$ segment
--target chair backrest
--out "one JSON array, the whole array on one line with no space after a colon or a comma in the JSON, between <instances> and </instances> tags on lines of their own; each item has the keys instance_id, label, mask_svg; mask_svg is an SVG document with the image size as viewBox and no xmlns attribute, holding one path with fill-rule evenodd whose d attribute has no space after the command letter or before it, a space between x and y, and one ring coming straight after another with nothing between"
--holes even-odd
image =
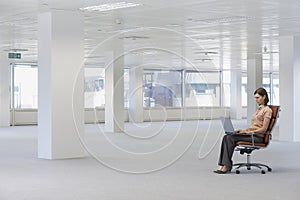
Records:
<instances>
[{"instance_id":1,"label":"chair backrest","mask_svg":"<svg viewBox=\"0 0 300 200\"><path fill-rule=\"evenodd\" d=\"M264 142L267 146L268 145L271 138L271 133L274 126L276 122L278 115L280 106L269 105L270 109L271 107L272 113L272 114L269 125L268 126L267 130L264 137Z\"/></svg>"}]
</instances>

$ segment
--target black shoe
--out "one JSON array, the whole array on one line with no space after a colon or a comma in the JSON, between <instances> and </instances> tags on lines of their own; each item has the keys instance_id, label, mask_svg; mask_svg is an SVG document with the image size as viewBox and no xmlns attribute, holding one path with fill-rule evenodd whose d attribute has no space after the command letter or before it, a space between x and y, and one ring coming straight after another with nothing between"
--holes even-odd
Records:
<instances>
[{"instance_id":1,"label":"black shoe","mask_svg":"<svg viewBox=\"0 0 300 200\"><path fill-rule=\"evenodd\" d=\"M215 170L212 172L219 174L220 170Z\"/></svg>"},{"instance_id":2,"label":"black shoe","mask_svg":"<svg viewBox=\"0 0 300 200\"><path fill-rule=\"evenodd\" d=\"M231 173L231 169L229 169L225 171L220 170L216 170L212 172L219 174L224 174Z\"/></svg>"}]
</instances>

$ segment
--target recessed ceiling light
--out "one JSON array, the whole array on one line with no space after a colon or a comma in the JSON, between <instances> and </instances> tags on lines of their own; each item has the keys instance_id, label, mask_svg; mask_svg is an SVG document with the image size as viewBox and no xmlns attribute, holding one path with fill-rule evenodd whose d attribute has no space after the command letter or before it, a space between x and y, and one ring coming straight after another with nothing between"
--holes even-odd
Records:
<instances>
[{"instance_id":1,"label":"recessed ceiling light","mask_svg":"<svg viewBox=\"0 0 300 200\"><path fill-rule=\"evenodd\" d=\"M134 27L136 28L121 29L109 31L106 31L106 33L123 33L136 31L140 31L145 30L144 28L140 27Z\"/></svg>"},{"instance_id":2,"label":"recessed ceiling light","mask_svg":"<svg viewBox=\"0 0 300 200\"><path fill-rule=\"evenodd\" d=\"M89 56L85 56L85 58L90 58L88 59L97 58L105 58L103 56L91 55L87 55Z\"/></svg>"},{"instance_id":3,"label":"recessed ceiling light","mask_svg":"<svg viewBox=\"0 0 300 200\"><path fill-rule=\"evenodd\" d=\"M194 60L198 61L199 60L203 62L208 61L212 61L214 59L206 58L195 58Z\"/></svg>"},{"instance_id":4,"label":"recessed ceiling light","mask_svg":"<svg viewBox=\"0 0 300 200\"><path fill-rule=\"evenodd\" d=\"M120 39L130 39L134 40L139 39L148 39L151 37L145 36L123 36L125 37L120 37Z\"/></svg>"},{"instance_id":5,"label":"recessed ceiling light","mask_svg":"<svg viewBox=\"0 0 300 200\"><path fill-rule=\"evenodd\" d=\"M265 54L277 54L280 52L276 51L269 51L265 52L257 52L253 53L256 55Z\"/></svg>"},{"instance_id":6,"label":"recessed ceiling light","mask_svg":"<svg viewBox=\"0 0 300 200\"><path fill-rule=\"evenodd\" d=\"M138 4L126 2L115 2L117 3L103 4L94 6L90 6L82 8L80 8L80 10L87 11L107 11L119 9L124 8L126 8L139 6L142 4Z\"/></svg>"},{"instance_id":7,"label":"recessed ceiling light","mask_svg":"<svg viewBox=\"0 0 300 200\"><path fill-rule=\"evenodd\" d=\"M21 52L28 51L28 49L18 48L12 48L8 49L4 49L4 51L13 52Z\"/></svg>"},{"instance_id":8,"label":"recessed ceiling light","mask_svg":"<svg viewBox=\"0 0 300 200\"><path fill-rule=\"evenodd\" d=\"M172 27L177 27L181 25L177 24L168 24L165 26Z\"/></svg>"},{"instance_id":9,"label":"recessed ceiling light","mask_svg":"<svg viewBox=\"0 0 300 200\"><path fill-rule=\"evenodd\" d=\"M251 18L247 16L226 16L228 17L213 18L209 19L193 20L196 22L202 22L210 24L220 23L218 24L225 23L242 22L245 22L252 19L253 18Z\"/></svg>"},{"instance_id":10,"label":"recessed ceiling light","mask_svg":"<svg viewBox=\"0 0 300 200\"><path fill-rule=\"evenodd\" d=\"M148 50L144 51L141 51L137 50L137 51L130 52L130 54L135 55L153 55L158 54L158 51L153 51L155 50L151 51L153 50L149 51Z\"/></svg>"}]
</instances>

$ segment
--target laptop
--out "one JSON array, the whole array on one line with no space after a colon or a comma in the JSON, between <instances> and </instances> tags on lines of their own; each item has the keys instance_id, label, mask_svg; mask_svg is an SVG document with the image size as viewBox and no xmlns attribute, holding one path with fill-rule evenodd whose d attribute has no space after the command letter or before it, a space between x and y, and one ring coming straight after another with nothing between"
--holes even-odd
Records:
<instances>
[{"instance_id":1,"label":"laptop","mask_svg":"<svg viewBox=\"0 0 300 200\"><path fill-rule=\"evenodd\" d=\"M221 117L220 119L222 123L224 131L225 131L225 134L236 134L238 133L234 132L234 129L231 119L226 117Z\"/></svg>"}]
</instances>

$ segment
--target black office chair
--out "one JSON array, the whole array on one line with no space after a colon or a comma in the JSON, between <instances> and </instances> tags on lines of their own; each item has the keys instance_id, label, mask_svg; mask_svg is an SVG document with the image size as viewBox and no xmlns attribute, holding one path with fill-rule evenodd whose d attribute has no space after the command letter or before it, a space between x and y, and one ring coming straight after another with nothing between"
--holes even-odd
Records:
<instances>
[{"instance_id":1,"label":"black office chair","mask_svg":"<svg viewBox=\"0 0 300 200\"><path fill-rule=\"evenodd\" d=\"M264 142L262 143L255 143L253 139L252 138L252 142L248 142L240 141L235 144L237 145L235 149L235 150L240 152L240 154L242 154L246 153L247 155L247 162L245 163L239 163L232 165L236 168L236 173L239 174L240 172L239 168L244 167L246 167L250 171L251 167L255 167L261 169L261 173L264 174L266 173L263 169L264 166L270 173L273 170L268 166L264 164L258 163L251 163L250 160L250 156L252 152L252 151L257 150L264 148L266 148L269 144L269 143L272 138L272 137L271 133L274 126L278 117L279 110L280 106L277 106L269 105L272 111L272 116L267 130L264 136Z\"/></svg>"}]
</instances>

